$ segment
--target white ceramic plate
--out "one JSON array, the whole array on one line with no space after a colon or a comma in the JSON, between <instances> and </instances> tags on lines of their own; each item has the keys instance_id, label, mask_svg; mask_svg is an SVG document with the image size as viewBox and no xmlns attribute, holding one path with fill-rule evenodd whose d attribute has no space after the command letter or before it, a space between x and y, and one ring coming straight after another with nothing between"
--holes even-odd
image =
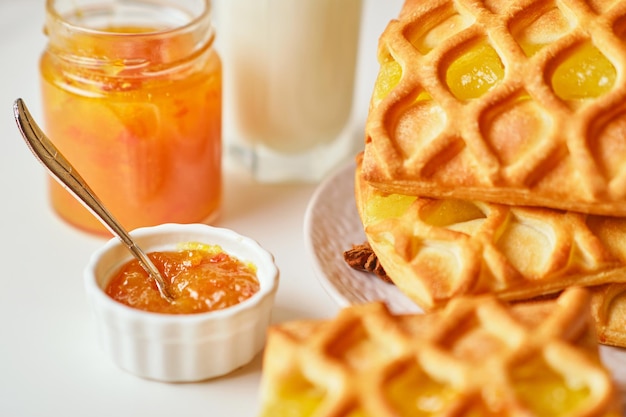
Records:
<instances>
[{"instance_id":1,"label":"white ceramic plate","mask_svg":"<svg viewBox=\"0 0 626 417\"><path fill-rule=\"evenodd\" d=\"M393 285L383 282L372 274L354 270L346 264L342 253L353 245L365 242L365 237L354 201L354 164L350 164L340 169L321 184L312 197L306 212L304 226L305 243L313 264L315 275L329 295L341 306L374 301L384 301L392 311L399 313L420 312L419 308ZM613 371L615 378L618 382L626 400L626 350L605 346L601 346L601 352L606 366Z\"/></svg>"},{"instance_id":2,"label":"white ceramic plate","mask_svg":"<svg viewBox=\"0 0 626 417\"><path fill-rule=\"evenodd\" d=\"M320 185L312 197L305 215L304 228L305 243L312 258L315 273L324 288L340 306L383 300L392 311L400 313L421 311L414 303L394 286L379 279L372 274L358 271L348 266L343 258L343 252L349 249L355 244L362 244L366 239L354 200L354 178L355 167L354 163L345 166L329 177Z\"/></svg>"}]
</instances>

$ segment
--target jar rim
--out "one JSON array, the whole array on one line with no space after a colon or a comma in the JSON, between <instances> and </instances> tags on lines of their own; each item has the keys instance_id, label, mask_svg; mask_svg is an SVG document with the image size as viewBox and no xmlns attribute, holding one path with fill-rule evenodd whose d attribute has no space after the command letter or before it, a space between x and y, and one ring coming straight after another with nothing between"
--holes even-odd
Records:
<instances>
[{"instance_id":1,"label":"jar rim","mask_svg":"<svg viewBox=\"0 0 626 417\"><path fill-rule=\"evenodd\" d=\"M78 6L75 0L60 2L60 10L56 10L54 6L57 0L47 0L48 11L44 29L48 39L45 54L67 68L78 67L85 73L93 71L103 76L122 78L127 77L155 77L192 64L197 56L204 54L211 49L215 38L215 34L210 17L210 0L196 0L186 3L176 1L144 0L89 0L86 5ZM73 19L85 24L79 26Z\"/></svg>"},{"instance_id":2,"label":"jar rim","mask_svg":"<svg viewBox=\"0 0 626 417\"><path fill-rule=\"evenodd\" d=\"M134 0L109 2L105 0L94 4L87 8L83 8L72 1L73 6L68 12L64 13L59 12L55 6L58 0L46 0L46 12L49 18L54 19L55 23L61 25L66 30L77 33L94 36L127 37L144 37L170 35L180 32L186 32L202 25L205 21L209 20L212 12L211 4L211 0L201 0L202 9L196 12L189 13L189 20L179 25L173 25L160 28L156 27L150 30L135 32L127 32L112 30L104 28L91 27L87 25L82 25L68 19L71 15L75 17L85 16L85 10L90 9L94 11L107 6L108 3L118 5L125 3L139 4L151 6L169 6L182 10L176 6L179 3L174 1L166 4L162 2L157 2L142 0Z\"/></svg>"}]
</instances>

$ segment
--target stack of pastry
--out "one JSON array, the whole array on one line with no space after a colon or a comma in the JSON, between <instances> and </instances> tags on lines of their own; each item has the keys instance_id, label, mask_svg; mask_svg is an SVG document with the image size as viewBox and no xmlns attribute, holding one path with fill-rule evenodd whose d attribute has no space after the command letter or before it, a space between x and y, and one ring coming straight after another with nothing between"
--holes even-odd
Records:
<instances>
[{"instance_id":1,"label":"stack of pastry","mask_svg":"<svg viewBox=\"0 0 626 417\"><path fill-rule=\"evenodd\" d=\"M456 298L439 311L428 314L392 315L382 303L363 304L344 309L335 319L323 321L296 321L273 326L268 337L261 388L262 416L326 417L500 416L504 417L561 416L590 416L619 417L620 397L610 375L600 362L589 306L589 294L585 289L568 289L556 300L545 300L510 306L492 296Z\"/></svg>"},{"instance_id":2,"label":"stack of pastry","mask_svg":"<svg viewBox=\"0 0 626 417\"><path fill-rule=\"evenodd\" d=\"M598 357L598 335L603 342L626 346L626 303L622 295L626 281L626 46L620 37L626 35L626 2L601 0L407 0L398 19L390 22L379 42L381 67L370 106L365 151L357 160L355 198L370 246L390 279L427 313L393 316L381 302L345 308L334 320L291 322L273 326L268 336L261 390L262 416L362 417L443 416L620 416L620 401L614 383Z\"/></svg>"},{"instance_id":3,"label":"stack of pastry","mask_svg":"<svg viewBox=\"0 0 626 417\"><path fill-rule=\"evenodd\" d=\"M502 299L518 301L555 295L576 284L593 290L593 309L601 342L626 347L626 104L626 2L603 0L510 0L407 0L397 20L390 22L380 39L378 55L381 66L370 105L364 154L357 161L356 200L367 238L389 278L427 312L463 295L493 293Z\"/></svg>"}]
</instances>

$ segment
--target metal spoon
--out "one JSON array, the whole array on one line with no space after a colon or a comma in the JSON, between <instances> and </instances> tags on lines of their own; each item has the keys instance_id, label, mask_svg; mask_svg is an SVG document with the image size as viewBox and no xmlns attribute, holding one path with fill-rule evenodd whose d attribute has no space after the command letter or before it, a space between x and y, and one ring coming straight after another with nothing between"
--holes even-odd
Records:
<instances>
[{"instance_id":1,"label":"metal spoon","mask_svg":"<svg viewBox=\"0 0 626 417\"><path fill-rule=\"evenodd\" d=\"M48 170L52 176L66 188L84 205L116 236L121 240L146 271L155 281L158 289L162 297L170 303L174 300L169 291L161 274L154 264L145 253L134 241L123 227L106 208L81 176L46 136L34 120L22 99L18 98L14 104L14 116L22 136L35 156Z\"/></svg>"}]
</instances>

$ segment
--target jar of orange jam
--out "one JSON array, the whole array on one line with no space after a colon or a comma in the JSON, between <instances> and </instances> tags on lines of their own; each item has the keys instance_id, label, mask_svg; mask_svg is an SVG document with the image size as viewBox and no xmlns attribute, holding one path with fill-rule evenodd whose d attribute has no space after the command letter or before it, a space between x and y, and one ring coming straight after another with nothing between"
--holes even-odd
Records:
<instances>
[{"instance_id":1,"label":"jar of orange jam","mask_svg":"<svg viewBox=\"0 0 626 417\"><path fill-rule=\"evenodd\" d=\"M40 70L45 132L65 156L76 168L117 219L128 229L168 222L185 223L209 221L218 213L221 200L221 153L222 71L220 58L215 50L209 0L47 0L45 29L49 42L40 60ZM106 229L60 185L51 180L49 191L52 207L67 222L89 232L107 234Z\"/></svg>"}]
</instances>

